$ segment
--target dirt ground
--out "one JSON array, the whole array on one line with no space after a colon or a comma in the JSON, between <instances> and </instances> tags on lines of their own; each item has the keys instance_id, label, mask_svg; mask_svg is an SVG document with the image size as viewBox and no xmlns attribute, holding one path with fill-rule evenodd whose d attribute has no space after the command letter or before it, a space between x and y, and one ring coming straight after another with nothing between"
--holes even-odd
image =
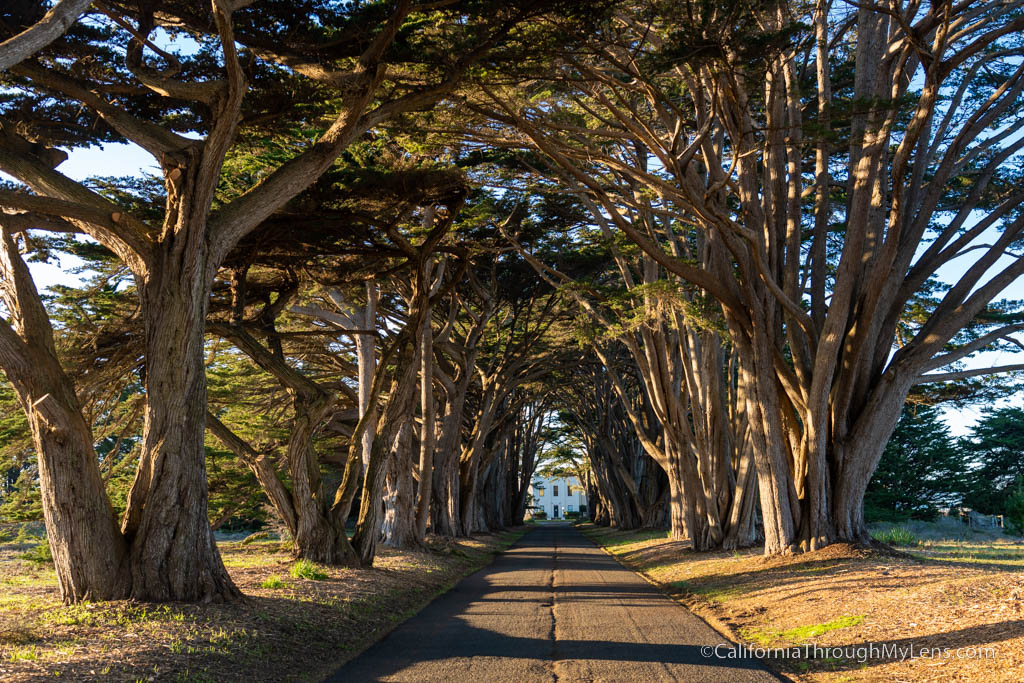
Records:
<instances>
[{"instance_id":1,"label":"dirt ground","mask_svg":"<svg viewBox=\"0 0 1024 683\"><path fill-rule=\"evenodd\" d=\"M912 544L894 553L840 545L797 556L765 559L760 548L697 555L680 543L667 540L665 532L621 532L588 526L585 533L625 564L639 571L737 642L748 647L775 650L765 658L771 667L793 679L804 681L1024 681L1024 546L1020 541L992 534L964 534L959 538L912 538Z\"/></svg>"},{"instance_id":2,"label":"dirt ground","mask_svg":"<svg viewBox=\"0 0 1024 683\"><path fill-rule=\"evenodd\" d=\"M247 599L240 603L218 606L137 603L129 601L62 606L59 601L52 565L34 559L38 542L0 530L0 679L6 683L60 679L79 681L289 681L320 680L468 573L482 566L522 534L523 529L452 544L433 544L428 552L410 552L382 549L372 570L321 568L325 576L317 580L291 576L293 562L286 548L276 541L221 543L220 549L227 568Z\"/></svg>"}]
</instances>

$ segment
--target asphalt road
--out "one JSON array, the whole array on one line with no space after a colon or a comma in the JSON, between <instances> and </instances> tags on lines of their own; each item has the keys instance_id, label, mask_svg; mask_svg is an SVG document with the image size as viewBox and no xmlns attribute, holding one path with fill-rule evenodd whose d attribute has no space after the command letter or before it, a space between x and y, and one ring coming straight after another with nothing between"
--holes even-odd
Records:
<instances>
[{"instance_id":1,"label":"asphalt road","mask_svg":"<svg viewBox=\"0 0 1024 683\"><path fill-rule=\"evenodd\" d=\"M373 681L481 681L564 681L778 681L758 660L705 656L700 649L722 644L724 639L704 622L615 561L569 525L541 525L486 567L465 579L329 678L330 683Z\"/></svg>"}]
</instances>

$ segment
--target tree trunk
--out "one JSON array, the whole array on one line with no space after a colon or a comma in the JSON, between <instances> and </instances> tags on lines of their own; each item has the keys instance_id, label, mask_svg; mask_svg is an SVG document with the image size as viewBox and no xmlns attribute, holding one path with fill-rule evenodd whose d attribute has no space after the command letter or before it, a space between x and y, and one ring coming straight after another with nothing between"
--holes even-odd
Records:
<instances>
[{"instance_id":1,"label":"tree trunk","mask_svg":"<svg viewBox=\"0 0 1024 683\"><path fill-rule=\"evenodd\" d=\"M478 482L479 458L462 458L460 466L459 493L460 523L458 534L464 537L471 537L477 525L476 521L477 513L476 491Z\"/></svg>"},{"instance_id":2,"label":"tree trunk","mask_svg":"<svg viewBox=\"0 0 1024 683\"><path fill-rule=\"evenodd\" d=\"M458 536L460 528L460 494L459 460L460 450L459 446L471 368L468 372L464 370L459 380L445 388L448 393L441 430L434 457L432 495L432 515L431 526L433 534L449 537Z\"/></svg>"},{"instance_id":3,"label":"tree trunk","mask_svg":"<svg viewBox=\"0 0 1024 683\"><path fill-rule=\"evenodd\" d=\"M867 487L889 439L896 426L902 408L912 384L906 379L898 383L886 377L872 393L872 399L860 413L845 440L834 444L835 453L833 460L841 467L832 496L832 514L837 540L855 543L869 543L871 539L866 527L863 514L863 499Z\"/></svg>"},{"instance_id":4,"label":"tree trunk","mask_svg":"<svg viewBox=\"0 0 1024 683\"><path fill-rule=\"evenodd\" d=\"M412 414L415 395L415 379L417 368L414 351L401 354L398 363L399 370L391 384L388 401L373 442L370 460L364 479L356 533L352 541L363 567L372 567L381 532L384 487L389 458L394 450L400 427L407 422Z\"/></svg>"},{"instance_id":5,"label":"tree trunk","mask_svg":"<svg viewBox=\"0 0 1024 683\"><path fill-rule=\"evenodd\" d=\"M418 333L420 372L420 399L422 424L420 438L420 447L418 467L418 489L416 493L415 514L415 537L418 544L423 542L430 513L430 505L432 496L436 422L435 417L435 399L433 391L433 335L431 321L431 308L428 301L424 303L424 318ZM422 287L428 289L432 268L425 266L426 273Z\"/></svg>"},{"instance_id":6,"label":"tree trunk","mask_svg":"<svg viewBox=\"0 0 1024 683\"><path fill-rule=\"evenodd\" d=\"M670 539L680 541L689 540L691 535L691 526L688 522L692 515L688 507L688 502L684 485L681 474L674 468L665 470L669 480L670 490L669 507Z\"/></svg>"},{"instance_id":7,"label":"tree trunk","mask_svg":"<svg viewBox=\"0 0 1024 683\"><path fill-rule=\"evenodd\" d=\"M92 435L75 404L65 405L51 393L39 406L30 409L30 422L38 457L43 514L63 603L123 599L129 594L130 580L126 546L117 526L116 519L103 487L92 442Z\"/></svg>"},{"instance_id":8,"label":"tree trunk","mask_svg":"<svg viewBox=\"0 0 1024 683\"><path fill-rule=\"evenodd\" d=\"M296 515L296 529L293 540L294 553L297 557L328 565L358 566L358 560L345 532L345 520L334 518L331 514L331 502L327 499L320 473L318 460L312 444L313 431L333 401L333 396L325 395L316 398L293 396L294 416L289 440L287 460L289 464L292 483L292 500Z\"/></svg>"},{"instance_id":9,"label":"tree trunk","mask_svg":"<svg viewBox=\"0 0 1024 683\"><path fill-rule=\"evenodd\" d=\"M11 235L5 227L0 235L0 288L13 325L0 319L0 367L13 386L27 415L37 455L44 521L63 602L120 599L128 596L131 584L126 544L118 529L100 474L91 431L83 416L73 385L60 366L55 350L52 331L46 311Z\"/></svg>"},{"instance_id":10,"label":"tree trunk","mask_svg":"<svg viewBox=\"0 0 1024 683\"><path fill-rule=\"evenodd\" d=\"M385 480L384 517L382 524L382 537L385 545L396 548L411 548L421 546L421 541L417 538L414 504L415 496L414 483L412 475L413 431L413 422L407 418L399 430L394 450L389 459Z\"/></svg>"},{"instance_id":11,"label":"tree trunk","mask_svg":"<svg viewBox=\"0 0 1024 683\"><path fill-rule=\"evenodd\" d=\"M376 369L376 349L374 336L367 334L359 334L356 338L357 357L359 378L358 383L358 391L359 413L361 417L368 410L376 410L376 406L372 404L371 389ZM376 311L379 295L379 288L375 282L366 282L367 302L362 315L362 326L364 330L376 330ZM363 473L368 464L375 432L375 421L371 415L370 427L364 431L362 439L362 467Z\"/></svg>"},{"instance_id":12,"label":"tree trunk","mask_svg":"<svg viewBox=\"0 0 1024 683\"><path fill-rule=\"evenodd\" d=\"M132 597L140 600L159 601L216 602L241 596L223 566L209 523L204 438L207 399L203 350L205 319L210 287L205 248L193 255L191 248L174 247L174 238L169 238L170 245L164 245L146 277L137 277L144 322L146 355L145 384L147 398L141 460L129 496L122 530L131 545Z\"/></svg>"}]
</instances>

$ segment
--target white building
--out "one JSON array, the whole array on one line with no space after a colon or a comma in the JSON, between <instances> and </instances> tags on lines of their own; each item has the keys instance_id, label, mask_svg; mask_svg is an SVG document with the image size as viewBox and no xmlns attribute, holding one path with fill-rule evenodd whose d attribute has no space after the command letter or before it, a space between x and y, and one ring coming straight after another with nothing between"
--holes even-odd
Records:
<instances>
[{"instance_id":1,"label":"white building","mask_svg":"<svg viewBox=\"0 0 1024 683\"><path fill-rule=\"evenodd\" d=\"M567 513L580 513L584 517L587 510L587 501L585 489L581 486L577 477L535 477L529 489L531 498L527 513L535 513L542 509L548 519L567 519Z\"/></svg>"}]
</instances>

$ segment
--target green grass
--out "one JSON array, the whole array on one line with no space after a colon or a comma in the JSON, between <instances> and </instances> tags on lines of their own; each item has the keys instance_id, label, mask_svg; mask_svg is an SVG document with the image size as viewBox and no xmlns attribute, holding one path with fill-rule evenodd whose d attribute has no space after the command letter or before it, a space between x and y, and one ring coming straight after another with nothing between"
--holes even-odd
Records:
<instances>
[{"instance_id":1,"label":"green grass","mask_svg":"<svg viewBox=\"0 0 1024 683\"><path fill-rule=\"evenodd\" d=\"M287 588L289 584L285 582L282 576L278 575L271 575L262 582L260 583L260 587L266 589L280 589Z\"/></svg>"},{"instance_id":2,"label":"green grass","mask_svg":"<svg viewBox=\"0 0 1024 683\"><path fill-rule=\"evenodd\" d=\"M33 645L28 647L12 649L7 656L7 661L11 662L26 661L35 661L39 659L39 653L37 647Z\"/></svg>"},{"instance_id":3,"label":"green grass","mask_svg":"<svg viewBox=\"0 0 1024 683\"><path fill-rule=\"evenodd\" d=\"M887 530L879 532L872 533L872 537L877 541L895 546L906 547L918 547L921 543L921 539L910 531L901 527L893 527Z\"/></svg>"},{"instance_id":4,"label":"green grass","mask_svg":"<svg viewBox=\"0 0 1024 683\"><path fill-rule=\"evenodd\" d=\"M1024 567L1024 547L1001 544L985 543L938 543L924 542L913 555L933 560L979 564L1008 565Z\"/></svg>"},{"instance_id":5,"label":"green grass","mask_svg":"<svg viewBox=\"0 0 1024 683\"><path fill-rule=\"evenodd\" d=\"M863 615L852 615L841 617L826 623L796 627L788 630L762 629L745 629L741 634L745 639L753 641L763 645L767 645L780 641L796 644L804 642L829 632L858 625L864 621Z\"/></svg>"},{"instance_id":6,"label":"green grass","mask_svg":"<svg viewBox=\"0 0 1024 683\"><path fill-rule=\"evenodd\" d=\"M308 560L304 559L300 559L293 564L290 570L291 577L302 579L316 580L318 581L327 579L328 575L322 568Z\"/></svg>"}]
</instances>

